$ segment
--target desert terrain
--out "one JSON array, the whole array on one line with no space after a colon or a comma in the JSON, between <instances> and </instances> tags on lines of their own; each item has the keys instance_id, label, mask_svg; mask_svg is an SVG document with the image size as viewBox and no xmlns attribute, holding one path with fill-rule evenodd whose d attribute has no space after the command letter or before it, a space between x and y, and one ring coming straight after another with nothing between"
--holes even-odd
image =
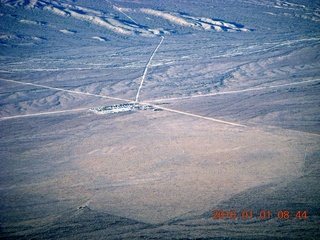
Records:
<instances>
[{"instance_id":1,"label":"desert terrain","mask_svg":"<svg viewBox=\"0 0 320 240\"><path fill-rule=\"evenodd\" d=\"M320 139L320 27L320 3L316 1L296 0L251 0L237 1L205 0L201 1L109 0L86 1L82 0L0 0L0 239L320 239L319 175ZM125 111L103 114L90 110L108 106L121 106L125 104L142 106ZM216 219L214 210L237 213Z\"/></svg>"}]
</instances>

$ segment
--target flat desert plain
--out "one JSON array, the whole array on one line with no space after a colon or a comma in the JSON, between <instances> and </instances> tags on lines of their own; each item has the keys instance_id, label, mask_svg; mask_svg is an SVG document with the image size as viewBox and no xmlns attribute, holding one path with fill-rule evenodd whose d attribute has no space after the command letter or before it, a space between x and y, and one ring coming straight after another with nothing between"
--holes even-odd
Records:
<instances>
[{"instance_id":1,"label":"flat desert plain","mask_svg":"<svg viewBox=\"0 0 320 240\"><path fill-rule=\"evenodd\" d=\"M134 1L112 0L108 1L60 0L0 0L0 239L320 239L319 177L320 137L320 84L319 39L320 5L317 1L294 0L198 1Z\"/></svg>"}]
</instances>

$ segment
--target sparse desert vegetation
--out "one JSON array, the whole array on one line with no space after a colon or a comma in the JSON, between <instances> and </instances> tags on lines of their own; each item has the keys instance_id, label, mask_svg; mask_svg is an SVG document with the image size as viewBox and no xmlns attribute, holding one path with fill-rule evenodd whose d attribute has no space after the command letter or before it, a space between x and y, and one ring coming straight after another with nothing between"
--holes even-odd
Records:
<instances>
[{"instance_id":1,"label":"sparse desert vegetation","mask_svg":"<svg viewBox=\"0 0 320 240\"><path fill-rule=\"evenodd\" d=\"M319 42L320 5L317 1L247 0L241 2L232 0L172 1L140 0L136 1L108 0L91 1L79 0L0 0L0 157L0 239L316 239L320 238L319 149L320 138L319 117L319 86L320 81ZM226 213L223 219L213 219L213 210ZM238 214L233 220L230 214L232 210Z\"/></svg>"}]
</instances>

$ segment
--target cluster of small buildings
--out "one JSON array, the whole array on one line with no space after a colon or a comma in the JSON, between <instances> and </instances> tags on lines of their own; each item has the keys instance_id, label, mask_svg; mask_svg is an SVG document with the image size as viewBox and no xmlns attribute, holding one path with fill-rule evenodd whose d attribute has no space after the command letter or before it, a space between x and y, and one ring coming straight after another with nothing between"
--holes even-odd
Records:
<instances>
[{"instance_id":1,"label":"cluster of small buildings","mask_svg":"<svg viewBox=\"0 0 320 240\"><path fill-rule=\"evenodd\" d=\"M153 106L149 105L137 105L139 104L135 105L135 108L139 110L146 110L153 109Z\"/></svg>"},{"instance_id":2,"label":"cluster of small buildings","mask_svg":"<svg viewBox=\"0 0 320 240\"><path fill-rule=\"evenodd\" d=\"M114 113L121 112L132 111L133 107L134 109L134 104L124 103L126 104L119 104L111 106L106 106L100 107L92 108L89 110L95 112L93 113L102 114Z\"/></svg>"},{"instance_id":3,"label":"cluster of small buildings","mask_svg":"<svg viewBox=\"0 0 320 240\"><path fill-rule=\"evenodd\" d=\"M92 108L89 110L97 114L105 114L122 112L126 112L131 111L135 109L140 110L146 110L153 109L154 111L158 111L161 109L154 109L154 107L150 105L140 105L136 103L126 103L122 104L118 104L111 106L107 106Z\"/></svg>"}]
</instances>

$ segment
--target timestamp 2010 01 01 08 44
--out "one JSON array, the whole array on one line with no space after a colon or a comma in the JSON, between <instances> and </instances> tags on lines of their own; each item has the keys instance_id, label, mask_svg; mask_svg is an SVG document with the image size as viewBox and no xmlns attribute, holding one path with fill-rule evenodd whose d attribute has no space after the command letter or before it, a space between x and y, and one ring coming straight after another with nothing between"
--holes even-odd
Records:
<instances>
[{"instance_id":1,"label":"timestamp 2010 01 01 08 44","mask_svg":"<svg viewBox=\"0 0 320 240\"><path fill-rule=\"evenodd\" d=\"M257 214L256 214L251 210L242 210L240 215L237 211L233 210L213 210L212 213L212 219L216 220L229 219L233 220L236 219L240 219L244 220L251 219L258 219L265 220L270 219L272 218L272 214L270 210L262 210ZM306 219L307 217L307 211L305 210L303 211L299 210L295 212L291 212L288 210L278 210L277 213L277 218L279 219L286 220L295 218L298 219Z\"/></svg>"}]
</instances>

